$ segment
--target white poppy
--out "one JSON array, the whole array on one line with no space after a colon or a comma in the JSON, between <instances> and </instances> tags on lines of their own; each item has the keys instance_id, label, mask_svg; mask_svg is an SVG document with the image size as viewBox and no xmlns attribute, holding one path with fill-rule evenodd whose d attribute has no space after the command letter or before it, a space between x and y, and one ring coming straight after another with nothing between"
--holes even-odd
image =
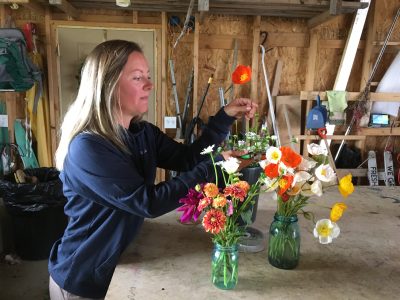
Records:
<instances>
[{"instance_id":1,"label":"white poppy","mask_svg":"<svg viewBox=\"0 0 400 300\"><path fill-rule=\"evenodd\" d=\"M211 145L204 149L203 150L200 154L203 155L205 155L213 152L214 145Z\"/></svg>"},{"instance_id":2,"label":"white poppy","mask_svg":"<svg viewBox=\"0 0 400 300\"><path fill-rule=\"evenodd\" d=\"M319 238L319 242L322 244L327 244L331 243L334 238L338 237L340 233L340 229L336 223L328 219L322 219L317 222L313 232L315 237Z\"/></svg>"},{"instance_id":3,"label":"white poppy","mask_svg":"<svg viewBox=\"0 0 400 300\"><path fill-rule=\"evenodd\" d=\"M262 160L260 161L259 162L259 166L263 169L265 169L266 165L267 167L268 161L266 160Z\"/></svg>"},{"instance_id":4,"label":"white poppy","mask_svg":"<svg viewBox=\"0 0 400 300\"><path fill-rule=\"evenodd\" d=\"M309 183L304 183L301 188L301 192L300 192L302 196L306 197L310 197L314 195L315 194L311 191L311 187Z\"/></svg>"},{"instance_id":5,"label":"white poppy","mask_svg":"<svg viewBox=\"0 0 400 300\"><path fill-rule=\"evenodd\" d=\"M318 180L314 181L311 185L311 192L320 197L323 193L322 192L322 185L321 181Z\"/></svg>"},{"instance_id":6,"label":"white poppy","mask_svg":"<svg viewBox=\"0 0 400 300\"><path fill-rule=\"evenodd\" d=\"M224 161L220 161L219 164L228 174L233 174L238 170L240 163L238 159L234 157L229 157L228 159Z\"/></svg>"},{"instance_id":7,"label":"white poppy","mask_svg":"<svg viewBox=\"0 0 400 300\"><path fill-rule=\"evenodd\" d=\"M264 191L268 192L276 190L279 185L279 181L275 178L271 179L270 178L266 176L266 177L262 179L263 184L268 188L265 190Z\"/></svg>"},{"instance_id":8,"label":"white poppy","mask_svg":"<svg viewBox=\"0 0 400 300\"><path fill-rule=\"evenodd\" d=\"M329 164L325 164L319 165L315 171L315 174L318 179L324 182L330 182L336 179L336 175L335 173Z\"/></svg>"},{"instance_id":9,"label":"white poppy","mask_svg":"<svg viewBox=\"0 0 400 300\"><path fill-rule=\"evenodd\" d=\"M317 162L315 160L304 157L302 157L302 160L300 164L297 168L299 170L305 170L305 171L309 170L313 168L317 165Z\"/></svg>"},{"instance_id":10,"label":"white poppy","mask_svg":"<svg viewBox=\"0 0 400 300\"><path fill-rule=\"evenodd\" d=\"M313 143L309 144L307 146L308 153L311 155L327 155L328 153L325 147L322 147L321 145Z\"/></svg>"},{"instance_id":11,"label":"white poppy","mask_svg":"<svg viewBox=\"0 0 400 300\"><path fill-rule=\"evenodd\" d=\"M287 166L282 162L279 162L278 167L279 176L280 175L284 175L289 174L294 175L294 169Z\"/></svg>"},{"instance_id":12,"label":"white poppy","mask_svg":"<svg viewBox=\"0 0 400 300\"><path fill-rule=\"evenodd\" d=\"M307 172L303 171L300 171L296 173L295 172L292 184L292 186L296 185L297 183L301 183L309 180L309 179L313 176Z\"/></svg>"},{"instance_id":13,"label":"white poppy","mask_svg":"<svg viewBox=\"0 0 400 300\"><path fill-rule=\"evenodd\" d=\"M266 160L271 163L277 164L280 161L282 154L279 148L271 146L271 147L268 148L266 152Z\"/></svg>"}]
</instances>

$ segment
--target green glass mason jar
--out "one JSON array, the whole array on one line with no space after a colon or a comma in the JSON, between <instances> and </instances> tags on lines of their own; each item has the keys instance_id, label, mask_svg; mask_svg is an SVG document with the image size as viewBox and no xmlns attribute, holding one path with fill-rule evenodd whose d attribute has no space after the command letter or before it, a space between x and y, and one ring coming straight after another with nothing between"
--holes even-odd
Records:
<instances>
[{"instance_id":1,"label":"green glass mason jar","mask_svg":"<svg viewBox=\"0 0 400 300\"><path fill-rule=\"evenodd\" d=\"M212 276L212 283L218 288L226 290L234 289L237 284L238 280L238 260L239 256L238 247L235 243L235 245L225 247L215 243L212 253L212 259L211 263L212 271L211 278Z\"/></svg>"},{"instance_id":2,"label":"green glass mason jar","mask_svg":"<svg viewBox=\"0 0 400 300\"><path fill-rule=\"evenodd\" d=\"M295 215L288 217L282 216L275 214L274 220L271 224L269 232L268 257L269 263L273 266L282 269L292 269L296 268L299 262L300 252L300 232L297 215Z\"/></svg>"}]
</instances>

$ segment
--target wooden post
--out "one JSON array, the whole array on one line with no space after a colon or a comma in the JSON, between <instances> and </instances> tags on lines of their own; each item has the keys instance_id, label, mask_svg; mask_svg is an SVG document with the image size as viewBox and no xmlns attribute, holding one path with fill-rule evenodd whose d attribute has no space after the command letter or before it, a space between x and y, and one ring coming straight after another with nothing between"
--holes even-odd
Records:
<instances>
[{"instance_id":1,"label":"wooden post","mask_svg":"<svg viewBox=\"0 0 400 300\"><path fill-rule=\"evenodd\" d=\"M194 35L193 64L194 68L193 93L193 117L195 117L197 113L198 107L198 103L199 73L199 34L200 28L199 30L200 25L199 20L199 14L195 14L195 26Z\"/></svg>"},{"instance_id":2,"label":"wooden post","mask_svg":"<svg viewBox=\"0 0 400 300\"><path fill-rule=\"evenodd\" d=\"M259 98L258 100L258 75L259 67L260 37L261 16L256 16L254 17L253 26L253 38L252 61L252 70L250 98L259 104L260 100ZM249 121L246 120L246 133L249 129Z\"/></svg>"},{"instance_id":3,"label":"wooden post","mask_svg":"<svg viewBox=\"0 0 400 300\"><path fill-rule=\"evenodd\" d=\"M312 29L310 32L310 43L308 51L307 70L305 84L305 90L308 91L312 91L314 86L315 74L316 59L318 46L318 36L316 30ZM312 105L312 100L308 100L306 106L306 111L305 113L306 119ZM304 140L303 151L303 155L307 156L308 155L307 146L309 142L307 139L305 142ZM306 127L305 130L306 132Z\"/></svg>"},{"instance_id":4,"label":"wooden post","mask_svg":"<svg viewBox=\"0 0 400 300\"><path fill-rule=\"evenodd\" d=\"M46 8L45 21L46 45L47 68L49 96L50 127L51 139L51 146L52 162L55 166L54 156L57 146L58 140L57 142L58 117L55 113L59 111L55 109L60 106L55 102L59 101L57 86L57 74L55 53L55 49L53 46L52 32L51 19L52 18L50 8L48 7Z\"/></svg>"}]
</instances>

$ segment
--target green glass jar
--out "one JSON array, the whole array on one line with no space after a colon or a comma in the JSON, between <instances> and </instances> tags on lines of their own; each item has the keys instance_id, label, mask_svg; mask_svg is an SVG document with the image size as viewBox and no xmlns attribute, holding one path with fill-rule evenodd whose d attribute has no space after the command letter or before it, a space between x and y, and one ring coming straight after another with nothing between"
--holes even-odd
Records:
<instances>
[{"instance_id":1,"label":"green glass jar","mask_svg":"<svg viewBox=\"0 0 400 300\"><path fill-rule=\"evenodd\" d=\"M299 262L300 252L300 232L297 215L286 217L275 214L274 220L271 224L269 232L268 257L269 263L273 266L282 269L292 269L296 268Z\"/></svg>"},{"instance_id":2,"label":"green glass jar","mask_svg":"<svg viewBox=\"0 0 400 300\"><path fill-rule=\"evenodd\" d=\"M225 247L215 243L212 253L212 259L211 263L212 271L211 278L212 276L212 283L218 288L226 290L234 289L237 284L238 280L238 262L239 254L237 245L229 246Z\"/></svg>"}]
</instances>

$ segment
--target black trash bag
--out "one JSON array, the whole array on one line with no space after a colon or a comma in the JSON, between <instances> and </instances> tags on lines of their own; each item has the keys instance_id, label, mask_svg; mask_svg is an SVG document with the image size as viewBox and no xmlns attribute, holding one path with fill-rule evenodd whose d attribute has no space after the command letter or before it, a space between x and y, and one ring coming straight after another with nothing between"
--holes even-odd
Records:
<instances>
[{"instance_id":1,"label":"black trash bag","mask_svg":"<svg viewBox=\"0 0 400 300\"><path fill-rule=\"evenodd\" d=\"M3 199L7 212L10 216L13 230L13 246L14 250L22 259L33 260L48 259L51 248L55 241L61 238L67 224L68 219L64 212L64 206L66 202L62 189L62 183L59 177L59 171L54 168L37 168L24 170L25 174L29 176L35 176L39 179L37 183L16 183L13 174L6 176L0 180L0 195Z\"/></svg>"},{"instance_id":2,"label":"black trash bag","mask_svg":"<svg viewBox=\"0 0 400 300\"><path fill-rule=\"evenodd\" d=\"M38 183L16 183L15 179L13 174L6 175L3 179L0 180L0 197L2 197L6 206L11 209L15 208L24 211L38 211L47 207L64 205L66 203L66 199L63 194L62 187L62 183L59 177L59 171L55 168L51 168L41 167L43 168L29 169L24 169L25 175L38 177Z\"/></svg>"}]
</instances>

